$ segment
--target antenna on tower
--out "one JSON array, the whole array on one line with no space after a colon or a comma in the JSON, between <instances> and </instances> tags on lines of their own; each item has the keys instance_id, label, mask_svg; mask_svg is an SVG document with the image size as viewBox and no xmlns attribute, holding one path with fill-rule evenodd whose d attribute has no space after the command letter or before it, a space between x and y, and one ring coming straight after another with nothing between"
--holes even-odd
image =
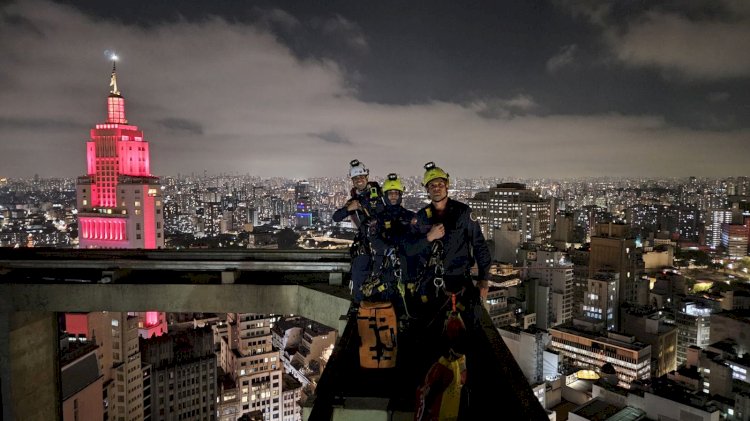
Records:
<instances>
[{"instance_id":1,"label":"antenna on tower","mask_svg":"<svg viewBox=\"0 0 750 421\"><path fill-rule=\"evenodd\" d=\"M110 93L116 95L120 95L120 91L118 90L116 76L116 63L118 59L118 56L114 53L113 52L110 56L113 65L110 83L111 90Z\"/></svg>"}]
</instances>

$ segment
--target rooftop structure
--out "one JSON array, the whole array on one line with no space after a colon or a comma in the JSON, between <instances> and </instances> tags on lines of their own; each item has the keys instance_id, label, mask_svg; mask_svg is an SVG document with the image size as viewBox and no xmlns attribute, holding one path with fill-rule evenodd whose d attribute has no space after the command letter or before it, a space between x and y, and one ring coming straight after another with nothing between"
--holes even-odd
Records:
<instances>
[{"instance_id":1,"label":"rooftop structure","mask_svg":"<svg viewBox=\"0 0 750 421\"><path fill-rule=\"evenodd\" d=\"M68 260L65 252L38 249L22 251L0 249L0 323L0 370L2 382L3 419L59 419L59 369L53 362L58 350L56 312L109 310L122 312L155 309L166 312L244 312L311 315L320 322L336 328L343 333L318 384L316 400L309 412L309 420L343 419L342 410L367 407L368 400L381 398L379 385L401 385L396 379L368 382L358 365L351 365L351 346L356 339L355 325L350 319L340 320L349 310L348 289L328 278L327 270L332 268L342 275L348 267L348 255L344 252L239 253L231 254L200 252L97 250L91 252L92 259L82 250L72 251ZM476 346L475 364L469 363L469 375L488 387L480 390L471 389L471 401L483 406L482 410L502 411L515 419L546 420L547 415L485 312L482 322L482 336L474 338ZM67 282L57 274L58 268L73 276L89 276L86 282ZM394 412L387 404L379 409L383 415ZM107 283L100 283L105 271L109 277ZM353 380L358 388L350 387Z\"/></svg>"}]
</instances>

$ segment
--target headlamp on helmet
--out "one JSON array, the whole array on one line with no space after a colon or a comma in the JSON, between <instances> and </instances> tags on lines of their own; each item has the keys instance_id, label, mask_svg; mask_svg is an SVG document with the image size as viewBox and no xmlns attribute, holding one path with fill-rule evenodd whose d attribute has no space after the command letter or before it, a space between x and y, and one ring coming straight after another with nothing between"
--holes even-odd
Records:
<instances>
[{"instance_id":1,"label":"headlamp on helmet","mask_svg":"<svg viewBox=\"0 0 750 421\"><path fill-rule=\"evenodd\" d=\"M439 178L445 179L447 184L449 181L449 174L440 168L436 166L432 161L425 164L424 167L425 171L422 184L426 187L432 180Z\"/></svg>"},{"instance_id":2,"label":"headlamp on helmet","mask_svg":"<svg viewBox=\"0 0 750 421\"><path fill-rule=\"evenodd\" d=\"M350 163L349 175L351 179L358 176L369 176L369 170L365 167L366 166L357 159L353 159Z\"/></svg>"},{"instance_id":3,"label":"headlamp on helmet","mask_svg":"<svg viewBox=\"0 0 750 421\"><path fill-rule=\"evenodd\" d=\"M387 177L383 184L382 189L383 192L387 192L393 190L399 191L403 193L405 190L401 181L396 173L390 173Z\"/></svg>"}]
</instances>

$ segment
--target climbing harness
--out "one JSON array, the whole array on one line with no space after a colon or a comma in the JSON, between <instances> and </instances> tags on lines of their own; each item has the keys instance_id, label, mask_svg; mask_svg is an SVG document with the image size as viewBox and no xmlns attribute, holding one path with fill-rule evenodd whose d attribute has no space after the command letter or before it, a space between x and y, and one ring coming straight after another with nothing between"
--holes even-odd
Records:
<instances>
[{"instance_id":1,"label":"climbing harness","mask_svg":"<svg viewBox=\"0 0 750 421\"><path fill-rule=\"evenodd\" d=\"M398 270L400 278L400 268L395 266L400 266L394 248L387 249L379 268L375 269L374 266L369 277L363 284L361 288L364 296L369 297L376 293L382 293L387 292L389 285L384 282L383 279L386 272L389 267L393 267ZM372 260L374 264L374 254Z\"/></svg>"},{"instance_id":2,"label":"climbing harness","mask_svg":"<svg viewBox=\"0 0 750 421\"><path fill-rule=\"evenodd\" d=\"M440 240L436 240L432 244L430 255L424 271L418 276L418 280L413 283L409 283L407 287L413 295L418 295L423 304L429 301L428 291L430 278L432 280L432 284L435 288L435 298L438 298L440 290L444 290L445 286L443 277L444 273L443 260L443 253L444 249L443 244ZM432 267L432 273L429 272Z\"/></svg>"}]
</instances>

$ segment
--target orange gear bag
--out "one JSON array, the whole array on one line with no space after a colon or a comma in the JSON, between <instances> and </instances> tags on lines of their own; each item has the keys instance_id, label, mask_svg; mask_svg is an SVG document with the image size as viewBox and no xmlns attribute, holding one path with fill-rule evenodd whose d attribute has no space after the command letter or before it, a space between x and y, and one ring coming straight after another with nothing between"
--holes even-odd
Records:
<instances>
[{"instance_id":1,"label":"orange gear bag","mask_svg":"<svg viewBox=\"0 0 750 421\"><path fill-rule=\"evenodd\" d=\"M360 341L359 354L360 366L364 368L390 368L395 367L397 351L397 317L391 302L374 302L362 301L357 317L357 324Z\"/></svg>"}]
</instances>

